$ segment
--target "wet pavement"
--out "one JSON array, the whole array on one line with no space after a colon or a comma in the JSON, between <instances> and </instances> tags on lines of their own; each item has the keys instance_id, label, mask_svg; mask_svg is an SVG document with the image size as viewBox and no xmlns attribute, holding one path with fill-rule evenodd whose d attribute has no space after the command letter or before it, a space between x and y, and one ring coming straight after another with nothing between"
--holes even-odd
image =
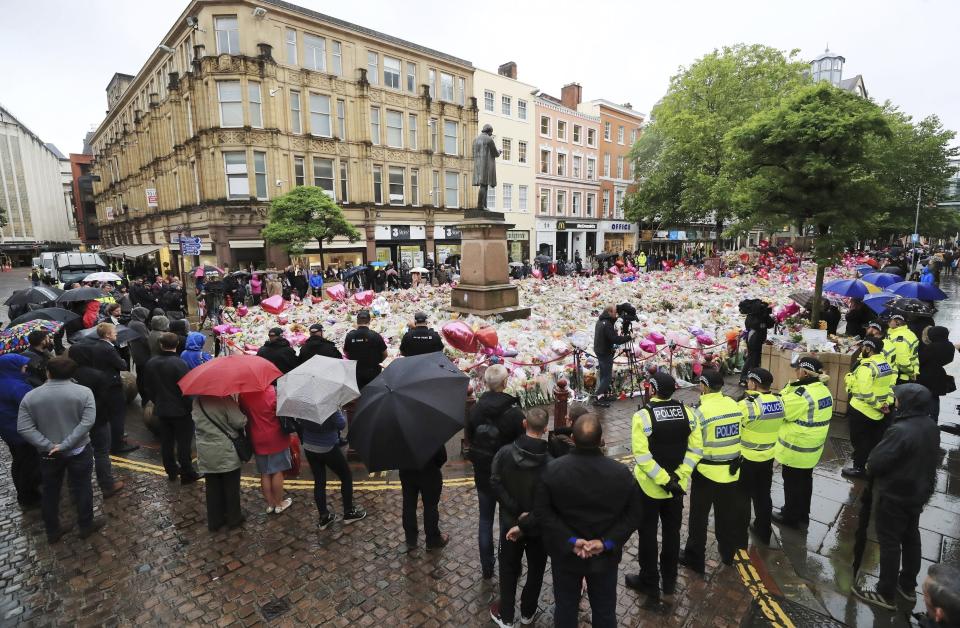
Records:
<instances>
[{"instance_id":1,"label":"wet pavement","mask_svg":"<svg viewBox=\"0 0 960 628\"><path fill-rule=\"evenodd\" d=\"M242 530L212 534L206 531L202 482L188 487L168 482L159 461L159 445L141 421L139 403L128 405L128 433L141 449L115 461L116 472L129 484L122 494L104 502L95 488L95 510L108 521L102 533L81 541L74 532L53 548L46 543L39 515L18 510L9 479L9 455L0 451L0 626L8 625L291 625L368 626L386 622L400 626L492 626L486 609L497 596L496 584L482 582L476 546L476 501L470 464L459 455L459 438L451 439L441 507L441 526L453 540L443 552L402 552L399 483L392 473L367 474L360 463L353 464L357 501L370 513L364 521L318 531L309 471L286 484L295 504L281 516L265 516L254 465L244 467L243 503L248 519ZM893 613L875 610L850 596L852 548L863 484L839 476L850 450L845 418L835 418L824 456L815 473L812 521L804 533L776 527L771 548L752 545L731 569L720 565L711 533L705 579L682 568L674 606L651 608L644 597L619 585L618 618L623 626L707 626L768 625L755 602L762 601L780 625L905 626L909 608ZM920 579L933 561L960 562L960 439L943 433L937 491L922 515L923 562ZM608 455L630 462L630 418L637 403L626 399L603 413ZM937 318L960 340L960 289L948 281L943 287L956 301L945 304ZM861 572L869 584L875 584L879 551L872 528ZM25 282L22 274L0 273L0 301ZM540 603L546 612L536 625L551 625L552 592L548 573ZM620 574L636 572L636 536L627 547ZM956 421L960 394L944 400L941 420ZM328 498L335 510L342 511L338 483L328 483ZM777 508L784 500L777 470L772 501ZM686 402L696 401L697 394L691 388L677 393ZM743 393L732 381L725 390L736 397ZM960 360L947 369L960 376ZM61 516L73 518L65 500Z\"/></svg>"}]
</instances>

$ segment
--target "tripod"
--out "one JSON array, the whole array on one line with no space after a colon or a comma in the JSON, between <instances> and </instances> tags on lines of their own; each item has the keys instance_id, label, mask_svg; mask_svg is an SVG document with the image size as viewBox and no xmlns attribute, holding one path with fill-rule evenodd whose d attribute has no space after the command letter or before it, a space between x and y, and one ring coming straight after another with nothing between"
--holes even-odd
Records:
<instances>
[{"instance_id":1,"label":"tripod","mask_svg":"<svg viewBox=\"0 0 960 628\"><path fill-rule=\"evenodd\" d=\"M573 351L574 365L571 380L572 401L576 401L583 402L589 399L590 395L585 389L583 374L582 356L585 352L584 350L574 346Z\"/></svg>"},{"instance_id":2,"label":"tripod","mask_svg":"<svg viewBox=\"0 0 960 628\"><path fill-rule=\"evenodd\" d=\"M630 382L630 398L636 397L638 393L642 395L644 391L643 385L644 377L641 372L641 368L635 356L634 347L635 342L632 338L629 342L621 346L615 356L624 355L627 359ZM629 333L629 329L624 333Z\"/></svg>"}]
</instances>

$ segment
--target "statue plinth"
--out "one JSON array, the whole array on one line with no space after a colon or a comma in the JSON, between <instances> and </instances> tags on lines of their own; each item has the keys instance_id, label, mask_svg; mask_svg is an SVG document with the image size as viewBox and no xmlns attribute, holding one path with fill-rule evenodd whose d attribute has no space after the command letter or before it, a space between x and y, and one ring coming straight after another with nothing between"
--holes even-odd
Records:
<instances>
[{"instance_id":1,"label":"statue plinth","mask_svg":"<svg viewBox=\"0 0 960 628\"><path fill-rule=\"evenodd\" d=\"M500 317L506 320L529 317L530 307L520 307L518 288L510 284L506 232L513 225L505 222L501 214L482 210L468 210L463 221L457 223L461 233L461 281L452 292L450 310L480 317Z\"/></svg>"}]
</instances>

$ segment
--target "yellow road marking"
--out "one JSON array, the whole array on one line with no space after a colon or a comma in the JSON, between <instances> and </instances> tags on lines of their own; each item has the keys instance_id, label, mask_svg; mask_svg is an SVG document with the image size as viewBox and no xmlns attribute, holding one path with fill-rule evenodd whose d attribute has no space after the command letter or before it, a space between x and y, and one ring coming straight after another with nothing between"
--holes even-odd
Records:
<instances>
[{"instance_id":1,"label":"yellow road marking","mask_svg":"<svg viewBox=\"0 0 960 628\"><path fill-rule=\"evenodd\" d=\"M755 600L766 618L777 628L795 628L795 625L774 597L767 590L752 563L748 552L743 549L739 549L735 557L735 563L739 574L744 584Z\"/></svg>"}]
</instances>

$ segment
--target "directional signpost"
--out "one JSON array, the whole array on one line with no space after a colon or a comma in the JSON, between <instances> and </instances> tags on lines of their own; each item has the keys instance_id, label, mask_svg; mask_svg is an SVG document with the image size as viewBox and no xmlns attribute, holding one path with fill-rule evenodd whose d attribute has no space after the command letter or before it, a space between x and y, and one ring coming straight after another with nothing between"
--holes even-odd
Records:
<instances>
[{"instance_id":1,"label":"directional signpost","mask_svg":"<svg viewBox=\"0 0 960 628\"><path fill-rule=\"evenodd\" d=\"M179 240L181 256L197 256L200 254L201 244L201 238L196 236L181 236Z\"/></svg>"}]
</instances>

